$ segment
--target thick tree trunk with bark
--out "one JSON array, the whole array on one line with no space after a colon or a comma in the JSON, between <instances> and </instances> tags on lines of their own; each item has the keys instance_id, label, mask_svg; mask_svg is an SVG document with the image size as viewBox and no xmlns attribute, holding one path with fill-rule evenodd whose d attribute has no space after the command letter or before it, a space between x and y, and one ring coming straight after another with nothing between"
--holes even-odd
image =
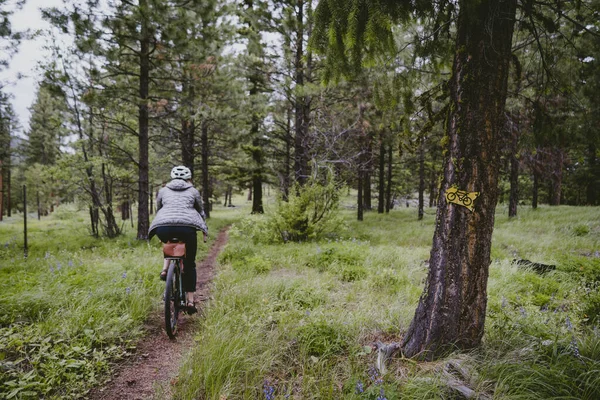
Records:
<instances>
[{"instance_id":1,"label":"thick tree trunk with bark","mask_svg":"<svg viewBox=\"0 0 600 400\"><path fill-rule=\"evenodd\" d=\"M380 214L384 213L385 205L385 144L383 136L383 131L381 131L380 134L379 162L378 187L378 213Z\"/></svg>"},{"instance_id":2,"label":"thick tree trunk with bark","mask_svg":"<svg viewBox=\"0 0 600 400\"><path fill-rule=\"evenodd\" d=\"M600 166L598 165L597 148L596 144L590 143L588 146L588 161L590 172L590 176L591 178L588 182L586 190L586 205L596 205L600 204L600 200L598 192L600 188Z\"/></svg>"},{"instance_id":3,"label":"thick tree trunk with bark","mask_svg":"<svg viewBox=\"0 0 600 400\"><path fill-rule=\"evenodd\" d=\"M519 168L518 148L519 132L517 127L513 127L511 134L510 159L510 191L508 215L512 218L517 216L519 192L518 188Z\"/></svg>"},{"instance_id":4,"label":"thick tree trunk with bark","mask_svg":"<svg viewBox=\"0 0 600 400\"><path fill-rule=\"evenodd\" d=\"M449 84L451 101L447 122L448 145L446 149L444 168L427 280L413 320L403 340L403 353L409 357L433 358L453 349L469 349L479 345L483 335L487 301L487 287L494 216L498 194L497 190L500 148L512 38L516 11L516 0L460 0L456 45L452 77ZM455 184L460 190L481 193L474 203L474 210L446 201L445 192Z\"/></svg>"},{"instance_id":5,"label":"thick tree trunk with bark","mask_svg":"<svg viewBox=\"0 0 600 400\"><path fill-rule=\"evenodd\" d=\"M138 136L139 155L138 166L138 210L137 239L144 240L148 240L149 218L148 208L149 190L149 118L148 103L150 75L150 36L148 30L148 20L141 20L140 58L139 94L138 117L138 125L139 129ZM147 9L147 0L140 0L139 5L141 9Z\"/></svg>"}]
</instances>

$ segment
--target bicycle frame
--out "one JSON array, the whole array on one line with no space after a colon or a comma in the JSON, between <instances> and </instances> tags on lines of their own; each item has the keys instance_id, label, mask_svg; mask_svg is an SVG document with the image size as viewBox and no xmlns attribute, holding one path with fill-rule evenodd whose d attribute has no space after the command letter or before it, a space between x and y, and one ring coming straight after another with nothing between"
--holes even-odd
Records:
<instances>
[{"instance_id":1,"label":"bicycle frame","mask_svg":"<svg viewBox=\"0 0 600 400\"><path fill-rule=\"evenodd\" d=\"M171 253L173 249L172 243L167 243L163 248L165 255L165 259L168 260L168 266L164 298L165 304L165 329L169 338L174 339L177 332L177 325L179 313L185 306L185 294L183 287L182 275L184 268L184 259L185 249L182 253L175 256Z\"/></svg>"}]
</instances>

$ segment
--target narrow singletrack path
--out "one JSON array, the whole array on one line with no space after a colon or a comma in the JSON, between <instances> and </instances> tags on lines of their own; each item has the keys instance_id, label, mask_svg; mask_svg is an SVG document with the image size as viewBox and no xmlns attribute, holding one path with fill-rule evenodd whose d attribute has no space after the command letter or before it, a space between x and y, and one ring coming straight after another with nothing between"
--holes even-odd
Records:
<instances>
[{"instance_id":1,"label":"narrow singletrack path","mask_svg":"<svg viewBox=\"0 0 600 400\"><path fill-rule=\"evenodd\" d=\"M194 333L193 324L195 317L183 316L179 318L177 340L170 340L164 330L163 311L162 307L150 315L143 327L147 334L139 341L135 354L118 366L112 378L104 387L93 389L87 397L93 400L114 400L118 399L135 400L151 399L155 398L166 399L171 398L171 389L184 355L192 346ZM209 298L210 284L214 276L216 259L228 240L227 227L219 233L205 260L197 264L197 283L195 297L199 314L203 313L203 303Z\"/></svg>"}]
</instances>

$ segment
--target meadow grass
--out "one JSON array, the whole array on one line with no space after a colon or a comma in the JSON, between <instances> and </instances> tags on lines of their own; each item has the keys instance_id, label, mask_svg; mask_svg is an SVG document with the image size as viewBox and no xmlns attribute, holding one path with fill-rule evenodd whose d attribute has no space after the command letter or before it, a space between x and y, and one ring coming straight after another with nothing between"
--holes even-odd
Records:
<instances>
[{"instance_id":1,"label":"meadow grass","mask_svg":"<svg viewBox=\"0 0 600 400\"><path fill-rule=\"evenodd\" d=\"M376 367L377 355L373 344L399 342L410 323L424 283L435 221L434 211L429 209L422 221L417 221L415 208L392 210L389 215L367 213L363 222L355 221L355 211L344 210L345 229L321 241L277 245L255 242L260 233L251 231L265 226L252 222L263 218L253 216L243 223L233 225L229 244L219 258L220 266L213 290L213 297L200 321L196 345L181 368L175 391L175 399L446 399L458 396L448 381L459 380L481 396L497 399L569 398L600 399L600 335L593 311L600 263L600 212L598 208L542 207L537 210L520 209L518 219L507 219L504 208L498 207L488 289L488 315L482 347L471 352L453 354L435 362L418 362L398 357L391 359L383 375ZM557 265L556 271L541 275L510 263L516 258Z\"/></svg>"},{"instance_id":2,"label":"meadow grass","mask_svg":"<svg viewBox=\"0 0 600 400\"><path fill-rule=\"evenodd\" d=\"M26 260L23 255L23 216L18 214L0 223L0 398L30 399L47 398L51 399L80 398L93 386L101 383L107 378L114 362L128 355L142 335L142 324L150 312L162 306L162 293L165 284L157 278L162 265L160 243L156 237L149 242L135 240L136 232L128 220L123 223L124 234L114 239L94 238L88 234L86 212L72 205L61 205L53 214L38 221L33 214L28 216L28 233L29 253ZM203 259L220 229L239 218L240 209L227 209L216 206L208 225L211 233L208 245L199 244L197 259Z\"/></svg>"}]
</instances>

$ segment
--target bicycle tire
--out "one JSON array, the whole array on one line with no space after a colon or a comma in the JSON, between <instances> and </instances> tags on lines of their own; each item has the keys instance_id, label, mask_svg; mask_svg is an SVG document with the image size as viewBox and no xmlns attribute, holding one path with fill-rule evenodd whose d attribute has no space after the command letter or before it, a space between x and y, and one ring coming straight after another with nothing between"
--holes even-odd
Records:
<instances>
[{"instance_id":1,"label":"bicycle tire","mask_svg":"<svg viewBox=\"0 0 600 400\"><path fill-rule=\"evenodd\" d=\"M180 307L179 303L181 295L179 292L179 279L178 262L175 260L171 260L169 265L166 282L165 295L165 303L164 307L165 315L165 327L167 335L172 339L175 338L177 331L177 324Z\"/></svg>"}]
</instances>

